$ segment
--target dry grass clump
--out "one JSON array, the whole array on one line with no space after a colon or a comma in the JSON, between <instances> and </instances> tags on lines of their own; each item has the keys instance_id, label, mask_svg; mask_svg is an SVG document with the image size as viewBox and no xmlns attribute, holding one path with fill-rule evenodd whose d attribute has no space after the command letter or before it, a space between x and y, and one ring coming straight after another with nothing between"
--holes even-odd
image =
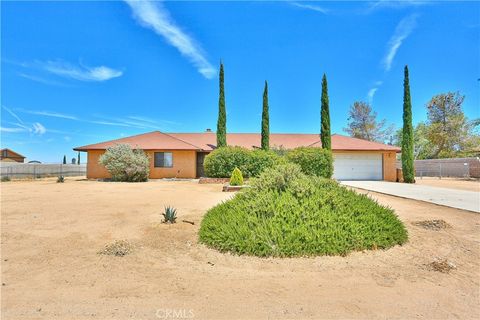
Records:
<instances>
[{"instance_id":1,"label":"dry grass clump","mask_svg":"<svg viewBox=\"0 0 480 320\"><path fill-rule=\"evenodd\" d=\"M105 245L104 249L103 249L97 253L99 254L110 255L118 256L122 257L133 252L133 245L129 242L126 240L117 240L112 243Z\"/></svg>"},{"instance_id":2,"label":"dry grass clump","mask_svg":"<svg viewBox=\"0 0 480 320\"><path fill-rule=\"evenodd\" d=\"M437 260L439 259L437 259L430 263L426 264L427 269L443 273L449 273L451 270L456 269L456 265L446 259Z\"/></svg>"},{"instance_id":3,"label":"dry grass clump","mask_svg":"<svg viewBox=\"0 0 480 320\"><path fill-rule=\"evenodd\" d=\"M451 224L450 226L446 221L442 220L425 220L421 221L417 221L412 223L413 225L421 227L425 229L436 231L443 230L441 229L451 228Z\"/></svg>"}]
</instances>

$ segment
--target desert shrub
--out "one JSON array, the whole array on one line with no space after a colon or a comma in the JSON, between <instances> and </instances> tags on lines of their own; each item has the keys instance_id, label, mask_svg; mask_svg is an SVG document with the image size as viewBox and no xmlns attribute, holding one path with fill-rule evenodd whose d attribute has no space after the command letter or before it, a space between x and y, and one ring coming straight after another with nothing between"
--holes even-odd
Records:
<instances>
[{"instance_id":1,"label":"desert shrub","mask_svg":"<svg viewBox=\"0 0 480 320\"><path fill-rule=\"evenodd\" d=\"M259 190L271 190L284 191L290 183L294 180L305 177L301 170L300 166L290 163L279 165L272 168L267 169L256 179L252 180L252 186L254 186Z\"/></svg>"},{"instance_id":2,"label":"desert shrub","mask_svg":"<svg viewBox=\"0 0 480 320\"><path fill-rule=\"evenodd\" d=\"M332 152L328 150L319 148L307 147L299 147L288 152L287 157L288 161L298 164L301 168L304 173L308 175L313 175L326 178L331 178L333 171L333 159Z\"/></svg>"},{"instance_id":3,"label":"desert shrub","mask_svg":"<svg viewBox=\"0 0 480 320\"><path fill-rule=\"evenodd\" d=\"M208 177L221 178L229 178L232 172L236 168L240 169L244 177L254 177L259 175L265 169L273 166L279 162L279 157L274 152L261 150L257 150L251 151L241 147L223 147L215 150L205 157L204 164L205 173Z\"/></svg>"},{"instance_id":4,"label":"desert shrub","mask_svg":"<svg viewBox=\"0 0 480 320\"><path fill-rule=\"evenodd\" d=\"M129 242L126 240L117 240L112 243L106 245L103 249L98 252L98 254L109 255L117 256L122 257L129 254L133 252L133 245Z\"/></svg>"},{"instance_id":5,"label":"desert shrub","mask_svg":"<svg viewBox=\"0 0 480 320\"><path fill-rule=\"evenodd\" d=\"M174 208L170 206L166 206L165 209L164 213L162 214L164 218L164 223L172 223L170 224L176 223L177 215L177 210Z\"/></svg>"},{"instance_id":6,"label":"desert shrub","mask_svg":"<svg viewBox=\"0 0 480 320\"><path fill-rule=\"evenodd\" d=\"M149 171L149 160L147 155L141 150L137 149L132 149L128 144L119 144L107 149L105 153L100 157L99 162L101 165L105 166L111 175L113 181L136 182L148 181Z\"/></svg>"},{"instance_id":7,"label":"desert shrub","mask_svg":"<svg viewBox=\"0 0 480 320\"><path fill-rule=\"evenodd\" d=\"M1 178L1 182L6 182L11 181L11 178L8 176L2 176Z\"/></svg>"},{"instance_id":8,"label":"desert shrub","mask_svg":"<svg viewBox=\"0 0 480 320\"><path fill-rule=\"evenodd\" d=\"M408 235L403 223L398 219L393 210L379 204L367 196L341 186L333 180L301 174L299 167L290 164L267 170L257 179L253 179L250 188L237 194L234 198L218 205L209 210L202 221L199 236L200 241L210 247L226 252L259 256L276 256L280 257L326 255L344 255L352 251L368 249L384 249L407 242Z\"/></svg>"},{"instance_id":9,"label":"desert shrub","mask_svg":"<svg viewBox=\"0 0 480 320\"><path fill-rule=\"evenodd\" d=\"M64 183L65 179L64 180L64 176L58 176L57 181L57 183Z\"/></svg>"},{"instance_id":10,"label":"desert shrub","mask_svg":"<svg viewBox=\"0 0 480 320\"><path fill-rule=\"evenodd\" d=\"M249 154L250 157L247 170L248 177L258 177L265 169L273 167L281 162L281 158L275 152L271 151L267 151L259 149L255 149L257 150L250 151Z\"/></svg>"},{"instance_id":11,"label":"desert shrub","mask_svg":"<svg viewBox=\"0 0 480 320\"><path fill-rule=\"evenodd\" d=\"M238 186L243 185L243 176L241 171L237 168L235 168L232 173L229 184L232 186Z\"/></svg>"},{"instance_id":12,"label":"desert shrub","mask_svg":"<svg viewBox=\"0 0 480 320\"><path fill-rule=\"evenodd\" d=\"M279 156L284 156L288 153L288 149L287 149L282 145L279 146L275 145L270 147L270 150Z\"/></svg>"}]
</instances>

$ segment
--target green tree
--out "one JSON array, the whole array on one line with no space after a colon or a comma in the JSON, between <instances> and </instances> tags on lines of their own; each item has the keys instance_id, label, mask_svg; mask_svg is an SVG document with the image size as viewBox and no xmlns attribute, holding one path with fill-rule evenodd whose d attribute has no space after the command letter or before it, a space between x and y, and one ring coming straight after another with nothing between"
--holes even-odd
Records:
<instances>
[{"instance_id":1,"label":"green tree","mask_svg":"<svg viewBox=\"0 0 480 320\"><path fill-rule=\"evenodd\" d=\"M321 138L322 148L326 149L331 150L331 139L330 124L329 107L329 103L327 83L327 79L324 73L322 80L322 84L321 107Z\"/></svg>"},{"instance_id":2,"label":"green tree","mask_svg":"<svg viewBox=\"0 0 480 320\"><path fill-rule=\"evenodd\" d=\"M269 133L270 135L269 126L269 115L268 94L268 85L266 80L265 84L263 96L263 108L262 113L261 134L261 147L264 151L269 149Z\"/></svg>"},{"instance_id":3,"label":"green tree","mask_svg":"<svg viewBox=\"0 0 480 320\"><path fill-rule=\"evenodd\" d=\"M393 126L386 127L386 120L377 121L377 114L368 103L361 101L355 101L351 107L350 106L348 121L348 126L343 130L353 137L371 141L375 141L384 143L390 139L393 133Z\"/></svg>"},{"instance_id":4,"label":"green tree","mask_svg":"<svg viewBox=\"0 0 480 320\"><path fill-rule=\"evenodd\" d=\"M77 157L77 164L80 165L80 152L79 150Z\"/></svg>"},{"instance_id":5,"label":"green tree","mask_svg":"<svg viewBox=\"0 0 480 320\"><path fill-rule=\"evenodd\" d=\"M63 164L67 164L66 155L64 155L63 160Z\"/></svg>"},{"instance_id":6,"label":"green tree","mask_svg":"<svg viewBox=\"0 0 480 320\"><path fill-rule=\"evenodd\" d=\"M423 122L419 122L414 128L414 159L428 159L432 158L433 150L434 152L434 147L428 139L427 134L428 126ZM396 133L393 138L393 144L397 146L402 146L402 142L403 130L401 127Z\"/></svg>"},{"instance_id":7,"label":"green tree","mask_svg":"<svg viewBox=\"0 0 480 320\"><path fill-rule=\"evenodd\" d=\"M412 110L410 93L409 80L409 75L408 66L405 66L404 73L404 88L403 111L403 128L402 151L401 158L402 156L402 166L404 181L407 183L414 183L415 178L414 163L414 138L412 118Z\"/></svg>"},{"instance_id":8,"label":"green tree","mask_svg":"<svg viewBox=\"0 0 480 320\"><path fill-rule=\"evenodd\" d=\"M226 110L225 106L224 83L224 70L223 63L220 63L219 86L219 108L217 124L217 130L216 134L217 140L217 148L223 147L227 146L226 135Z\"/></svg>"},{"instance_id":9,"label":"green tree","mask_svg":"<svg viewBox=\"0 0 480 320\"><path fill-rule=\"evenodd\" d=\"M454 157L459 153L470 148L472 138L475 136L473 131L475 127L475 121L469 122L462 110L462 106L465 96L457 92L449 92L440 94L434 96L426 105L427 109L428 124L427 135L428 139L434 147L434 152L431 158L439 158Z\"/></svg>"}]
</instances>

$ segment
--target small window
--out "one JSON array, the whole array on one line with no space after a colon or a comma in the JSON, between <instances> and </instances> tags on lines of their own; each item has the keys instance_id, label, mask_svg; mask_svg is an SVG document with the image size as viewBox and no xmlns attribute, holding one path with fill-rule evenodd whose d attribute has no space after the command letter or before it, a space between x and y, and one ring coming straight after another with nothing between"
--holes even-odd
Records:
<instances>
[{"instance_id":1,"label":"small window","mask_svg":"<svg viewBox=\"0 0 480 320\"><path fill-rule=\"evenodd\" d=\"M173 154L170 152L155 152L154 155L154 167L173 167Z\"/></svg>"}]
</instances>

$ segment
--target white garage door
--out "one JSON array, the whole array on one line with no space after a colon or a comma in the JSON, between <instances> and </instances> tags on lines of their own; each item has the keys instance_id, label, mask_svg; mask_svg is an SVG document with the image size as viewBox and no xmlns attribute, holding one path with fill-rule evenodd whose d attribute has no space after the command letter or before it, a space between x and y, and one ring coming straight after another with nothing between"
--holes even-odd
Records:
<instances>
[{"instance_id":1,"label":"white garage door","mask_svg":"<svg viewBox=\"0 0 480 320\"><path fill-rule=\"evenodd\" d=\"M382 154L354 153L334 153L334 171L333 178L340 180L383 180L383 167Z\"/></svg>"}]
</instances>

